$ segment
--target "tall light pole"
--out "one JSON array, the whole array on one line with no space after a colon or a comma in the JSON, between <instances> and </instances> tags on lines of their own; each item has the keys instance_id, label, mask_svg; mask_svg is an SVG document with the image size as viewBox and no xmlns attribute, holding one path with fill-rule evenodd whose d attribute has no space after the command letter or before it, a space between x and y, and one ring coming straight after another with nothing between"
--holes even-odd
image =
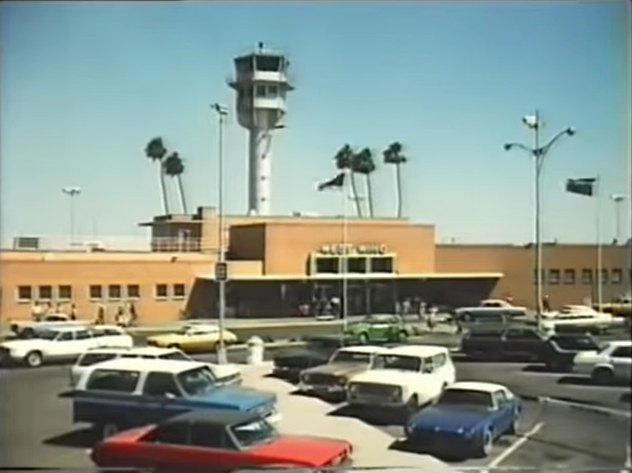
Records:
<instances>
[{"instance_id":1,"label":"tall light pole","mask_svg":"<svg viewBox=\"0 0 632 473\"><path fill-rule=\"evenodd\" d=\"M542 302L542 254L541 231L541 176L542 168L546 155L556 141L557 142L563 135L572 136L575 134L574 128L570 127L557 133L549 142L542 146L540 144L540 131L543 125L540 119L539 111L535 109L535 114L530 116L525 116L521 119L525 125L534 132L534 143L532 148L520 143L505 143L503 148L507 151L516 148L526 151L533 158L534 174L534 217L535 251L534 255L536 275L536 286L534 295L536 304L538 326L540 325L541 315L543 311Z\"/></svg>"},{"instance_id":2,"label":"tall light pole","mask_svg":"<svg viewBox=\"0 0 632 473\"><path fill-rule=\"evenodd\" d=\"M608 197L613 201L614 205L615 213L615 242L619 243L621 235L621 231L620 227L621 223L621 208L620 210L621 205L625 199L624 194L612 194Z\"/></svg>"},{"instance_id":3,"label":"tall light pole","mask_svg":"<svg viewBox=\"0 0 632 473\"><path fill-rule=\"evenodd\" d=\"M70 218L69 222L70 228L69 232L70 246L72 248L74 244L74 235L75 229L74 218L75 220L74 198L81 193L81 188L74 186L68 186L61 189L63 193L69 196L69 202L70 200L69 208Z\"/></svg>"},{"instance_id":4,"label":"tall light pole","mask_svg":"<svg viewBox=\"0 0 632 473\"><path fill-rule=\"evenodd\" d=\"M218 364L227 364L227 357L224 334L226 305L226 267L224 243L224 220L223 197L224 192L223 147L223 139L225 120L228 113L228 107L215 102L211 107L218 114L218 262L215 268L215 278L219 285L218 317L219 321L219 344L217 352L218 360Z\"/></svg>"}]
</instances>

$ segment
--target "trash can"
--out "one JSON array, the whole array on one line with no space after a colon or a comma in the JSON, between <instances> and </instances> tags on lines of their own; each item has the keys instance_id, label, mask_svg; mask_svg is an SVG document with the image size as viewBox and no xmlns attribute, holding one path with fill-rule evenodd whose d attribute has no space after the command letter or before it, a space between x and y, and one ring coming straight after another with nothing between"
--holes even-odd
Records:
<instances>
[{"instance_id":1,"label":"trash can","mask_svg":"<svg viewBox=\"0 0 632 473\"><path fill-rule=\"evenodd\" d=\"M257 336L251 336L247 341L247 364L251 365L255 365L262 364L264 359L264 343L262 339Z\"/></svg>"}]
</instances>

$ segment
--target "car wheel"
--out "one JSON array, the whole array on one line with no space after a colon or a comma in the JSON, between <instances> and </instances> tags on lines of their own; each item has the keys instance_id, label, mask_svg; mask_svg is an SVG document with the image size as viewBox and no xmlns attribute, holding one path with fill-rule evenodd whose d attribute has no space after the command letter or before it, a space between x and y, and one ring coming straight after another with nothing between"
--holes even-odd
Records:
<instances>
[{"instance_id":1,"label":"car wheel","mask_svg":"<svg viewBox=\"0 0 632 473\"><path fill-rule=\"evenodd\" d=\"M511 435L515 435L517 433L519 426L519 417L518 412L514 412L514 417L507 432L507 433Z\"/></svg>"},{"instance_id":2,"label":"car wheel","mask_svg":"<svg viewBox=\"0 0 632 473\"><path fill-rule=\"evenodd\" d=\"M100 431L102 439L106 439L113 436L117 434L120 430L117 424L113 422L106 422L100 426Z\"/></svg>"},{"instance_id":3,"label":"car wheel","mask_svg":"<svg viewBox=\"0 0 632 473\"><path fill-rule=\"evenodd\" d=\"M27 354L25 358L26 363L28 367L35 368L33 367L38 367L42 364L42 360L43 360L41 352L37 351L32 351Z\"/></svg>"},{"instance_id":4,"label":"car wheel","mask_svg":"<svg viewBox=\"0 0 632 473\"><path fill-rule=\"evenodd\" d=\"M406 343L408 339L408 334L405 330L401 330L398 334L397 339L398 342L402 343Z\"/></svg>"},{"instance_id":5,"label":"car wheel","mask_svg":"<svg viewBox=\"0 0 632 473\"><path fill-rule=\"evenodd\" d=\"M362 344L367 344L369 340L368 334L366 333L361 333L359 336L359 342Z\"/></svg>"},{"instance_id":6,"label":"car wheel","mask_svg":"<svg viewBox=\"0 0 632 473\"><path fill-rule=\"evenodd\" d=\"M405 409L405 414L409 417L413 415L419 410L418 399L416 394L413 394L410 398L406 404Z\"/></svg>"},{"instance_id":7,"label":"car wheel","mask_svg":"<svg viewBox=\"0 0 632 473\"><path fill-rule=\"evenodd\" d=\"M490 455L492 451L493 445L493 436L491 431L489 429L484 432L482 441L479 452L482 457L486 457Z\"/></svg>"},{"instance_id":8,"label":"car wheel","mask_svg":"<svg viewBox=\"0 0 632 473\"><path fill-rule=\"evenodd\" d=\"M592 372L592 376L593 380L598 384L609 384L613 381L614 377L614 373L610 368L598 368Z\"/></svg>"}]
</instances>

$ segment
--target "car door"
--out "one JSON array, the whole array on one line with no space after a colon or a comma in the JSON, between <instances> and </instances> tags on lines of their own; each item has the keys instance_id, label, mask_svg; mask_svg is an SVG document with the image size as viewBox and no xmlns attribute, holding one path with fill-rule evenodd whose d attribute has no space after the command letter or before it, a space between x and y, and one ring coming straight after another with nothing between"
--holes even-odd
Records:
<instances>
[{"instance_id":1,"label":"car door","mask_svg":"<svg viewBox=\"0 0 632 473\"><path fill-rule=\"evenodd\" d=\"M389 324L388 320L375 319L370 322L369 327L369 339L376 341L383 341L388 339L389 328L390 324Z\"/></svg>"},{"instance_id":2,"label":"car door","mask_svg":"<svg viewBox=\"0 0 632 473\"><path fill-rule=\"evenodd\" d=\"M85 352L91 348L95 346L95 340L92 333L88 330L78 330L74 332L73 349L73 353L68 356L74 358Z\"/></svg>"},{"instance_id":3,"label":"car door","mask_svg":"<svg viewBox=\"0 0 632 473\"><path fill-rule=\"evenodd\" d=\"M542 349L542 341L536 332L530 329L516 328L509 328L504 334L502 340L502 353L506 356L526 356L530 358L537 356L539 357L540 350Z\"/></svg>"},{"instance_id":4,"label":"car door","mask_svg":"<svg viewBox=\"0 0 632 473\"><path fill-rule=\"evenodd\" d=\"M506 394L504 390L498 390L492 393L495 409L492 415L492 421L494 425L494 432L498 435L508 430L512 422L514 415L514 408L513 404Z\"/></svg>"},{"instance_id":5,"label":"car door","mask_svg":"<svg viewBox=\"0 0 632 473\"><path fill-rule=\"evenodd\" d=\"M48 358L57 360L67 358L74 350L74 332L70 331L60 331L54 339L49 342L48 345L45 356Z\"/></svg>"},{"instance_id":6,"label":"car door","mask_svg":"<svg viewBox=\"0 0 632 473\"><path fill-rule=\"evenodd\" d=\"M195 460L194 452L190 445L190 424L183 422L164 424L158 427L153 435L145 442L138 442L135 447L126 453L126 457L135 460L129 462L131 466L150 468L157 471L164 470L174 471L187 470Z\"/></svg>"},{"instance_id":7,"label":"car door","mask_svg":"<svg viewBox=\"0 0 632 473\"><path fill-rule=\"evenodd\" d=\"M211 424L203 422L194 422L191 426L191 456L192 462L188 465L193 468L200 467L204 468L213 465L216 470L223 471L230 471L242 468L248 465L246 456L236 446L227 431L227 427L223 425Z\"/></svg>"},{"instance_id":8,"label":"car door","mask_svg":"<svg viewBox=\"0 0 632 473\"><path fill-rule=\"evenodd\" d=\"M186 347L191 352L199 353L212 351L216 342L219 338L219 332L212 331L207 329L192 329L187 335Z\"/></svg>"},{"instance_id":9,"label":"car door","mask_svg":"<svg viewBox=\"0 0 632 473\"><path fill-rule=\"evenodd\" d=\"M614 349L610 357L611 362L615 373L615 377L620 380L629 381L632 377L631 375L632 371L632 346L619 346Z\"/></svg>"},{"instance_id":10,"label":"car door","mask_svg":"<svg viewBox=\"0 0 632 473\"><path fill-rule=\"evenodd\" d=\"M147 374L141 395L142 400L136 413L137 419L137 424L141 425L159 422L166 418L186 412L191 409L186 407L182 401L184 400L183 394L180 388L175 381L172 373L155 372L151 372Z\"/></svg>"}]
</instances>

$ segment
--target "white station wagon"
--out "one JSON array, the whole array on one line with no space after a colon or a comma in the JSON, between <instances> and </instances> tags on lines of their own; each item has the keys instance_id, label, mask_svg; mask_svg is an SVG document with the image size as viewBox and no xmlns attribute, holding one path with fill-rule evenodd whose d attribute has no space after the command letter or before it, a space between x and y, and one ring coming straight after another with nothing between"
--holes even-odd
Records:
<instances>
[{"instance_id":1,"label":"white station wagon","mask_svg":"<svg viewBox=\"0 0 632 473\"><path fill-rule=\"evenodd\" d=\"M604 343L600 351L587 351L578 353L574 359L573 371L579 374L590 375L594 381L600 384L604 384L611 383L615 381L623 381L629 383L632 379L632 341L628 340L623 340L619 341L613 341Z\"/></svg>"},{"instance_id":2,"label":"white station wagon","mask_svg":"<svg viewBox=\"0 0 632 473\"><path fill-rule=\"evenodd\" d=\"M133 338L123 330L116 326L95 326L91 328L65 326L56 328L48 328L36 331L34 338L9 340L0 344L0 363L24 363L30 367L36 367L47 361L72 361L88 349L99 347L133 347Z\"/></svg>"},{"instance_id":3,"label":"white station wagon","mask_svg":"<svg viewBox=\"0 0 632 473\"><path fill-rule=\"evenodd\" d=\"M83 374L88 371L93 365L114 359L123 358L131 358L154 359L197 362L179 349L173 348L162 348L150 346L143 347L107 347L91 349L82 354L71 369L70 380L70 385L75 386ZM242 381L240 369L235 365L220 365L208 363L207 365L216 380L218 385L241 385Z\"/></svg>"},{"instance_id":4,"label":"white station wagon","mask_svg":"<svg viewBox=\"0 0 632 473\"><path fill-rule=\"evenodd\" d=\"M377 356L371 369L352 377L348 385L347 400L350 405L383 408L394 408L403 409L409 414L417 411L419 407L427 404L437 399L445 388L455 382L455 368L447 348L438 346L409 345L392 348Z\"/></svg>"}]
</instances>

